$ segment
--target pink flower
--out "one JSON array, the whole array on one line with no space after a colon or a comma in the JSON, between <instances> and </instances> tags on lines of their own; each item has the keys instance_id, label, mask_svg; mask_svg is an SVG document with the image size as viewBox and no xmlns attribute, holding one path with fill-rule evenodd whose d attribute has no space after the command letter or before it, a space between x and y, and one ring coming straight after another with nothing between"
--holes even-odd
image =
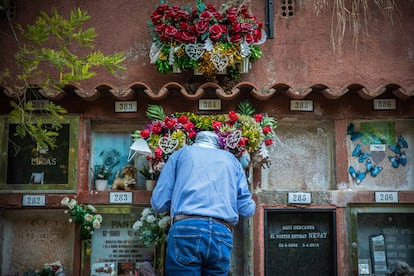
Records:
<instances>
[{"instance_id":1,"label":"pink flower","mask_svg":"<svg viewBox=\"0 0 414 276\"><path fill-rule=\"evenodd\" d=\"M163 152L162 152L161 148L156 148L154 151L154 159L157 160L161 161L162 159Z\"/></svg>"}]
</instances>

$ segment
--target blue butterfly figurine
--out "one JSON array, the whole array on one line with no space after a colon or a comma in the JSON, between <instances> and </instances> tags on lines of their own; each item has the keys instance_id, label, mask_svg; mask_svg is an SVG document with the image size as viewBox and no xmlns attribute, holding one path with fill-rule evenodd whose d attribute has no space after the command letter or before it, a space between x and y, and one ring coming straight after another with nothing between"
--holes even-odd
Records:
<instances>
[{"instance_id":1,"label":"blue butterfly figurine","mask_svg":"<svg viewBox=\"0 0 414 276\"><path fill-rule=\"evenodd\" d=\"M408 144L407 142L401 134L398 138L398 142L397 143L400 148L408 148Z\"/></svg>"},{"instance_id":2,"label":"blue butterfly figurine","mask_svg":"<svg viewBox=\"0 0 414 276\"><path fill-rule=\"evenodd\" d=\"M384 168L377 166L375 166L370 172L370 173L372 177L376 177L382 170Z\"/></svg>"},{"instance_id":3,"label":"blue butterfly figurine","mask_svg":"<svg viewBox=\"0 0 414 276\"><path fill-rule=\"evenodd\" d=\"M357 184L360 184L361 183L364 178L365 180L366 174L365 172L358 172L356 176L356 179L355 180Z\"/></svg>"},{"instance_id":4,"label":"blue butterfly figurine","mask_svg":"<svg viewBox=\"0 0 414 276\"><path fill-rule=\"evenodd\" d=\"M360 132L355 132L355 127L353 123L350 123L347 129L347 135L350 135L351 137L351 141L355 141L364 135Z\"/></svg>"},{"instance_id":5,"label":"blue butterfly figurine","mask_svg":"<svg viewBox=\"0 0 414 276\"><path fill-rule=\"evenodd\" d=\"M357 144L355 148L352 152L352 156L357 157L359 157L361 153L361 145L359 144Z\"/></svg>"},{"instance_id":6,"label":"blue butterfly figurine","mask_svg":"<svg viewBox=\"0 0 414 276\"><path fill-rule=\"evenodd\" d=\"M391 163L394 168L398 168L400 163L399 161L399 157L397 156L388 156L388 160L389 159Z\"/></svg>"},{"instance_id":7,"label":"blue butterfly figurine","mask_svg":"<svg viewBox=\"0 0 414 276\"><path fill-rule=\"evenodd\" d=\"M355 167L350 166L348 170L348 171L350 175L353 179L356 178L356 174L357 174L355 169L353 168Z\"/></svg>"}]
</instances>

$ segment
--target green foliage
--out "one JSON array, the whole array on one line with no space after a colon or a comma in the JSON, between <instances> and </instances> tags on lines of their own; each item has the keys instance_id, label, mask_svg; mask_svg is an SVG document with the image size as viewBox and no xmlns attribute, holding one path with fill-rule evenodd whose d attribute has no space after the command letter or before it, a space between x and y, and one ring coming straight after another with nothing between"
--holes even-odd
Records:
<instances>
[{"instance_id":1,"label":"green foliage","mask_svg":"<svg viewBox=\"0 0 414 276\"><path fill-rule=\"evenodd\" d=\"M149 119L154 120L163 120L166 116L162 106L158 105L153 105L149 104L147 108L146 115Z\"/></svg>"},{"instance_id":2,"label":"green foliage","mask_svg":"<svg viewBox=\"0 0 414 276\"><path fill-rule=\"evenodd\" d=\"M27 91L15 102L11 102L12 110L10 114L10 119L18 123L16 135L23 136L30 135L37 143L37 148L48 147L55 148L54 137L58 135L58 130L61 126L60 122L67 111L63 108L50 102L42 110L41 115L52 122L52 129L44 129L38 112L27 99L26 93L33 90L30 84L34 79L36 84L45 92L56 91L61 91L65 85L76 84L80 81L96 76L95 68L103 66L112 74L119 70L126 70L121 64L125 59L125 52L119 52L109 55L104 55L100 50L94 50L94 41L97 36L93 27L85 29L83 25L91 18L86 12L78 8L70 12L70 18L65 20L55 9L51 15L41 11L34 24L25 27L17 26L22 38L15 37L19 49L15 57L18 67L22 70L14 77L7 68L0 75L0 81L4 83L8 79L14 78L22 82L21 86L15 89ZM11 31L15 34L14 27L9 19ZM85 47L87 51L82 50ZM76 53L83 53L82 55Z\"/></svg>"},{"instance_id":3,"label":"green foliage","mask_svg":"<svg viewBox=\"0 0 414 276\"><path fill-rule=\"evenodd\" d=\"M256 111L256 110L252 104L247 100L246 100L242 102L241 102L237 105L237 109L236 112L243 115L252 116Z\"/></svg>"}]
</instances>

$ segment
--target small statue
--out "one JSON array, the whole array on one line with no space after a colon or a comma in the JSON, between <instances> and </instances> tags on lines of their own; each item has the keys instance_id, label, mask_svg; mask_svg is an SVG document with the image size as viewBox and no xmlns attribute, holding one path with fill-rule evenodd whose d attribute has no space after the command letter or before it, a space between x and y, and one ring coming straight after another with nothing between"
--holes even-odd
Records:
<instances>
[{"instance_id":1,"label":"small statue","mask_svg":"<svg viewBox=\"0 0 414 276\"><path fill-rule=\"evenodd\" d=\"M123 167L122 172L123 177L119 177L119 170L117 173L112 186L112 190L129 190L134 189L136 182L136 175L137 169L132 165L127 165Z\"/></svg>"}]
</instances>

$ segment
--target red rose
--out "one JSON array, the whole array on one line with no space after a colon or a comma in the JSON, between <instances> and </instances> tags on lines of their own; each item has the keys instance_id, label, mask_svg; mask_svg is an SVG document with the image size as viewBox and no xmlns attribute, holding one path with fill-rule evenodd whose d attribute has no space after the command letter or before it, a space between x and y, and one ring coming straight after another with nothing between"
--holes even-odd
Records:
<instances>
[{"instance_id":1,"label":"red rose","mask_svg":"<svg viewBox=\"0 0 414 276\"><path fill-rule=\"evenodd\" d=\"M183 128L188 132L193 129L194 129L194 124L190 121L188 122L183 125Z\"/></svg>"},{"instance_id":2,"label":"red rose","mask_svg":"<svg viewBox=\"0 0 414 276\"><path fill-rule=\"evenodd\" d=\"M163 121L165 126L170 129L174 127L176 124L176 119L168 117L165 117Z\"/></svg>"},{"instance_id":3,"label":"red rose","mask_svg":"<svg viewBox=\"0 0 414 276\"><path fill-rule=\"evenodd\" d=\"M195 41L196 40L196 36L191 32L183 31L181 34L181 41L185 43L191 43Z\"/></svg>"},{"instance_id":4,"label":"red rose","mask_svg":"<svg viewBox=\"0 0 414 276\"><path fill-rule=\"evenodd\" d=\"M249 140L247 137L241 137L238 143L238 146L244 147L247 143Z\"/></svg>"},{"instance_id":5,"label":"red rose","mask_svg":"<svg viewBox=\"0 0 414 276\"><path fill-rule=\"evenodd\" d=\"M207 12L206 10L202 12L199 17L201 21L208 22L211 20L212 16L212 15L208 10Z\"/></svg>"},{"instance_id":6,"label":"red rose","mask_svg":"<svg viewBox=\"0 0 414 276\"><path fill-rule=\"evenodd\" d=\"M179 119L178 117L178 122L182 124L185 124L188 120L187 116L185 115L180 115Z\"/></svg>"},{"instance_id":7,"label":"red rose","mask_svg":"<svg viewBox=\"0 0 414 276\"><path fill-rule=\"evenodd\" d=\"M156 10L157 11L161 13L165 12L169 8L167 4L162 4L158 6Z\"/></svg>"},{"instance_id":8,"label":"red rose","mask_svg":"<svg viewBox=\"0 0 414 276\"><path fill-rule=\"evenodd\" d=\"M140 132L140 136L145 139L149 138L151 133L148 129L146 129Z\"/></svg>"},{"instance_id":9,"label":"red rose","mask_svg":"<svg viewBox=\"0 0 414 276\"><path fill-rule=\"evenodd\" d=\"M263 115L261 114L255 114L254 117L255 121L259 123L262 121L263 117Z\"/></svg>"},{"instance_id":10,"label":"red rose","mask_svg":"<svg viewBox=\"0 0 414 276\"><path fill-rule=\"evenodd\" d=\"M273 142L272 139L267 139L264 141L266 146L268 146L272 145Z\"/></svg>"},{"instance_id":11,"label":"red rose","mask_svg":"<svg viewBox=\"0 0 414 276\"><path fill-rule=\"evenodd\" d=\"M187 137L191 139L191 138L195 137L196 133L194 130L192 130L188 132Z\"/></svg>"},{"instance_id":12,"label":"red rose","mask_svg":"<svg viewBox=\"0 0 414 276\"><path fill-rule=\"evenodd\" d=\"M222 127L222 123L217 121L214 121L212 124L212 128L215 129L220 129Z\"/></svg>"},{"instance_id":13,"label":"red rose","mask_svg":"<svg viewBox=\"0 0 414 276\"><path fill-rule=\"evenodd\" d=\"M202 34L206 32L208 28L208 22L202 21L201 20L195 23L195 28L197 33Z\"/></svg>"},{"instance_id":14,"label":"red rose","mask_svg":"<svg viewBox=\"0 0 414 276\"><path fill-rule=\"evenodd\" d=\"M254 43L258 41L256 37L251 34L247 34L245 37L246 42L249 44L250 44Z\"/></svg>"},{"instance_id":15,"label":"red rose","mask_svg":"<svg viewBox=\"0 0 414 276\"><path fill-rule=\"evenodd\" d=\"M232 121L237 121L238 119L238 115L235 111L231 111L230 113L229 111L228 118Z\"/></svg>"},{"instance_id":16,"label":"red rose","mask_svg":"<svg viewBox=\"0 0 414 276\"><path fill-rule=\"evenodd\" d=\"M153 123L151 127L151 129L152 133L157 134L159 134L162 130L162 126L161 122L157 121L158 122Z\"/></svg>"},{"instance_id":17,"label":"red rose","mask_svg":"<svg viewBox=\"0 0 414 276\"><path fill-rule=\"evenodd\" d=\"M217 24L213 24L215 25L210 26L209 31L210 35L209 35L211 40L213 41L217 41L226 33L223 25Z\"/></svg>"},{"instance_id":18,"label":"red rose","mask_svg":"<svg viewBox=\"0 0 414 276\"><path fill-rule=\"evenodd\" d=\"M249 32L253 29L251 24L247 23L240 23L241 32L247 33Z\"/></svg>"},{"instance_id":19,"label":"red rose","mask_svg":"<svg viewBox=\"0 0 414 276\"><path fill-rule=\"evenodd\" d=\"M263 128L262 129L263 133L266 135L272 132L272 128L268 125Z\"/></svg>"},{"instance_id":20,"label":"red rose","mask_svg":"<svg viewBox=\"0 0 414 276\"><path fill-rule=\"evenodd\" d=\"M242 36L241 35L236 33L236 34L231 35L230 40L232 43L240 42L242 40Z\"/></svg>"},{"instance_id":21,"label":"red rose","mask_svg":"<svg viewBox=\"0 0 414 276\"><path fill-rule=\"evenodd\" d=\"M165 35L165 37L170 39L175 38L175 37L178 32L178 30L173 26L166 26L165 31L164 29Z\"/></svg>"}]
</instances>

